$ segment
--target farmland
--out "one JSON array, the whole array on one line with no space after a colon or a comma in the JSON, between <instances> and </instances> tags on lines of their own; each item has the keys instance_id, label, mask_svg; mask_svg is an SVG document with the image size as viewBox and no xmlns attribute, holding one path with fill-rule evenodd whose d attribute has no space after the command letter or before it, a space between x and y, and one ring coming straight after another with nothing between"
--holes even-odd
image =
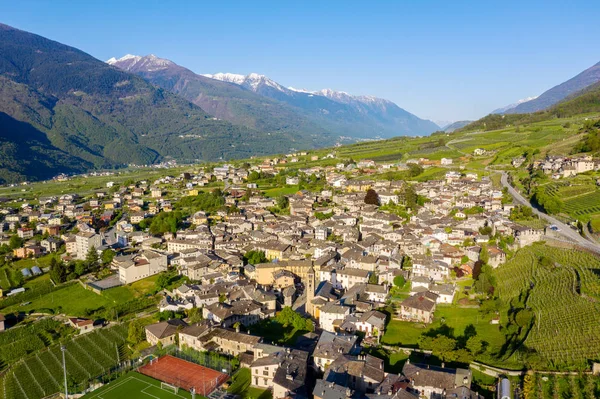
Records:
<instances>
[{"instance_id":1,"label":"farmland","mask_svg":"<svg viewBox=\"0 0 600 399\"><path fill-rule=\"evenodd\" d=\"M515 362L525 361L533 366L551 369L587 369L589 360L597 360L600 352L600 332L597 327L600 323L600 277L597 272L600 268L600 260L591 255L580 251L559 249L541 245L534 245L520 250L515 257L496 270L497 292L507 311L518 313L521 308L529 309L533 315L533 320L522 344L517 344L504 360ZM552 260L544 262L544 258Z\"/></svg>"},{"instance_id":2,"label":"farmland","mask_svg":"<svg viewBox=\"0 0 600 399\"><path fill-rule=\"evenodd\" d=\"M587 173L573 177L556 181L544 183L542 186L547 194L555 197L562 202L561 212L572 218L586 222L593 218L596 215L600 215L600 190L596 183L597 176L591 173Z\"/></svg>"},{"instance_id":3,"label":"farmland","mask_svg":"<svg viewBox=\"0 0 600 399\"><path fill-rule=\"evenodd\" d=\"M127 335L128 324L121 324L113 327L101 329L87 334L74 337L63 342L66 349L65 356L69 387L75 391L79 392L87 387L88 383L116 366L125 355L124 345ZM48 349L23 358L11 368L10 372L4 375L1 382L2 386L0 393L3 397L12 399L29 398L41 398L60 391L64 387L61 383L62 369L62 355L60 345L51 345Z\"/></svg>"}]
</instances>

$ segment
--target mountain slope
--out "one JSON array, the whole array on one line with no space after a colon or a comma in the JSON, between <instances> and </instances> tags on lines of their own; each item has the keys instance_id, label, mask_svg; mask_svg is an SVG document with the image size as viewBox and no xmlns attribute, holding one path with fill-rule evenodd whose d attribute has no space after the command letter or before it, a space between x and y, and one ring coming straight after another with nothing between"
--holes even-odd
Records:
<instances>
[{"instance_id":1,"label":"mountain slope","mask_svg":"<svg viewBox=\"0 0 600 399\"><path fill-rule=\"evenodd\" d=\"M316 142L301 141L292 135L265 133L214 119L197 106L163 89L157 88L143 79L102 62L79 50L45 38L4 25L0 25L0 111L15 121L30 125L30 130L20 125L20 131L31 132L40 152L49 156L43 159L47 166L43 173L37 166L24 163L22 149L28 142L2 128L0 140L15 150L4 153L0 170L0 181L17 181L24 178L43 178L56 171L82 171L94 167L111 167L130 163L145 164L168 158L183 160L215 160L221 158L237 158L260 154L276 153L293 148L314 146ZM40 132L45 138L32 132Z\"/></svg>"},{"instance_id":2,"label":"mountain slope","mask_svg":"<svg viewBox=\"0 0 600 399\"><path fill-rule=\"evenodd\" d=\"M264 131L271 132L285 131L298 136L308 136L316 134L321 137L330 133L289 106L245 89L236 84L229 83L199 75L169 60L159 58L151 54L143 57L129 54L119 59L111 58L107 63L129 72L137 74L155 85L175 93L197 105L211 115L237 124Z\"/></svg>"},{"instance_id":3,"label":"mountain slope","mask_svg":"<svg viewBox=\"0 0 600 399\"><path fill-rule=\"evenodd\" d=\"M288 88L263 75L253 73L246 76L228 73L219 73L212 75L203 75L213 79L236 84L248 90L273 99L289 104L314 120L322 126L343 135L363 138L384 137L390 137L402 135L421 135L428 134L439 129L437 125L430 121L421 119L399 107L390 101L369 96L353 96L343 92L338 92L326 89L316 92Z\"/></svg>"},{"instance_id":4,"label":"mountain slope","mask_svg":"<svg viewBox=\"0 0 600 399\"><path fill-rule=\"evenodd\" d=\"M496 109L490 113L494 114L502 114L520 105L521 104L534 100L538 98L538 96L533 96L522 99L521 99L516 102L500 108Z\"/></svg>"},{"instance_id":5,"label":"mountain slope","mask_svg":"<svg viewBox=\"0 0 600 399\"><path fill-rule=\"evenodd\" d=\"M535 99L521 104L513 108L506 111L506 113L529 113L543 110L580 91L591 85L600 81L600 62L599 62L576 76L548 90Z\"/></svg>"},{"instance_id":6,"label":"mountain slope","mask_svg":"<svg viewBox=\"0 0 600 399\"><path fill-rule=\"evenodd\" d=\"M474 121L465 120L463 121L457 121L450 124L441 128L442 131L449 133L451 133L473 122Z\"/></svg>"},{"instance_id":7,"label":"mountain slope","mask_svg":"<svg viewBox=\"0 0 600 399\"><path fill-rule=\"evenodd\" d=\"M504 128L510 126L527 124L559 118L565 118L577 115L600 112L600 81L567 97L553 106L545 110L533 113L521 114L491 114L469 124L457 131L489 131Z\"/></svg>"}]
</instances>

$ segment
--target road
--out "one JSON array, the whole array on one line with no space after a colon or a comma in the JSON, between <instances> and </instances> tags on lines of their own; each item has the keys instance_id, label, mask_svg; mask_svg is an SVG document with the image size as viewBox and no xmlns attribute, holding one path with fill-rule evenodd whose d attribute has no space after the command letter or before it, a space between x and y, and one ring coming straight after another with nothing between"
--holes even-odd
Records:
<instances>
[{"instance_id":1,"label":"road","mask_svg":"<svg viewBox=\"0 0 600 399\"><path fill-rule=\"evenodd\" d=\"M558 227L559 229L558 233L564 237L574 242L578 245L596 253L600 253L600 245L594 242L592 242L581 236L578 231L576 231L571 227L551 216L534 208L529 201L524 197L514 188L508 183L508 175L503 171L501 178L502 185L507 188L510 193L517 203L527 206L532 207L533 212L550 223Z\"/></svg>"}]
</instances>

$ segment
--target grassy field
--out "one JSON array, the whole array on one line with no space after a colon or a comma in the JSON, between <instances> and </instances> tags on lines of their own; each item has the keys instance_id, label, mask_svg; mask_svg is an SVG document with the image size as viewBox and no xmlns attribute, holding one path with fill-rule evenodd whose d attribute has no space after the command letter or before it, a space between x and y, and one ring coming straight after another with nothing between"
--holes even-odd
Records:
<instances>
[{"instance_id":1,"label":"grassy field","mask_svg":"<svg viewBox=\"0 0 600 399\"><path fill-rule=\"evenodd\" d=\"M191 398L191 394L184 390L179 390L177 394L161 388L161 382L136 372L131 372L120 378L103 386L103 387L82 397L85 399L119 399L123 398L134 399L162 399ZM196 395L197 398L203 398L202 396Z\"/></svg>"},{"instance_id":2,"label":"grassy field","mask_svg":"<svg viewBox=\"0 0 600 399\"><path fill-rule=\"evenodd\" d=\"M299 191L299 187L296 185L292 186L287 186L270 188L265 190L262 190L265 195L265 196L273 198L278 197L282 195L290 195L294 194Z\"/></svg>"},{"instance_id":3,"label":"grassy field","mask_svg":"<svg viewBox=\"0 0 600 399\"><path fill-rule=\"evenodd\" d=\"M250 387L251 381L251 370L247 368L241 368L233 375L230 387L228 388L228 392L233 394L240 395L244 399L272 399L272 392L268 390L259 389L259 388Z\"/></svg>"},{"instance_id":4,"label":"grassy field","mask_svg":"<svg viewBox=\"0 0 600 399\"><path fill-rule=\"evenodd\" d=\"M90 290L85 289L78 283L72 283L67 287L59 290L39 297L33 300L28 304L24 306L17 305L9 307L2 311L9 313L18 311L23 312L35 311L51 309L59 313L63 313L70 316L84 316L101 307L114 303L114 301L102 295L99 295Z\"/></svg>"},{"instance_id":5,"label":"grassy field","mask_svg":"<svg viewBox=\"0 0 600 399\"><path fill-rule=\"evenodd\" d=\"M73 282L63 289L43 295L29 301L30 303L24 306L19 304L10 306L3 310L4 313L18 312L45 311L51 310L57 313L63 313L70 316L85 316L101 308L120 303L124 303L133 299L147 295L155 290L155 282L159 275L155 275L128 285L113 288L103 291L100 295L90 290L86 289L77 282ZM26 283L25 287L31 289L32 285L48 279L49 275L44 275Z\"/></svg>"},{"instance_id":6,"label":"grassy field","mask_svg":"<svg viewBox=\"0 0 600 399\"><path fill-rule=\"evenodd\" d=\"M433 323L428 325L397 320L391 320L387 326L384 336L382 338L382 343L410 347L418 347L418 340L421 335L429 331L438 329L444 325L450 328L453 336L457 337L463 334L467 326L473 325L477 332L477 336L481 337L484 341L488 342L492 351L498 349L504 342L504 336L499 330L498 325L493 325L489 323L491 318L485 318L481 316L478 308L463 308L452 305L438 305L434 315L435 319Z\"/></svg>"}]
</instances>

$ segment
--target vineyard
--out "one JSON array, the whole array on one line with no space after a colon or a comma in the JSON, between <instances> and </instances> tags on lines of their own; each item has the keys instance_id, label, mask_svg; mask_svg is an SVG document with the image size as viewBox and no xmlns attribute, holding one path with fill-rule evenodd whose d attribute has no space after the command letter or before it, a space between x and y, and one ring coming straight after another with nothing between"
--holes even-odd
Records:
<instances>
[{"instance_id":1,"label":"vineyard","mask_svg":"<svg viewBox=\"0 0 600 399\"><path fill-rule=\"evenodd\" d=\"M562 398L579 399L596 398L600 397L600 377L589 375L545 375L536 373L534 374L529 374L525 377L523 393L525 398L537 398L541 399Z\"/></svg>"},{"instance_id":2,"label":"vineyard","mask_svg":"<svg viewBox=\"0 0 600 399\"><path fill-rule=\"evenodd\" d=\"M43 349L57 340L73 331L74 330L57 320L47 318L37 322L8 330L0 334L0 366L4 365L7 366L23 358L32 353Z\"/></svg>"},{"instance_id":3,"label":"vineyard","mask_svg":"<svg viewBox=\"0 0 600 399\"><path fill-rule=\"evenodd\" d=\"M561 211L569 215L574 218L586 221L593 215L600 213L600 190L597 188L594 176L580 175L569 179L545 184L544 189L547 194L559 198L563 204Z\"/></svg>"},{"instance_id":4,"label":"vineyard","mask_svg":"<svg viewBox=\"0 0 600 399\"><path fill-rule=\"evenodd\" d=\"M533 325L525 340L522 350L512 356L537 356L548 369L588 369L591 361L600 361L600 281L600 260L590 254L574 250L566 250L540 245L534 245L520 250L512 260L496 270L497 286L497 293L505 305L509 305L511 301L525 299L525 306L533 312ZM552 262L540 262L542 258L550 259Z\"/></svg>"},{"instance_id":5,"label":"vineyard","mask_svg":"<svg viewBox=\"0 0 600 399\"><path fill-rule=\"evenodd\" d=\"M121 324L114 327L101 329L70 339L63 343L66 347L65 356L69 388L78 391L85 389L90 381L107 372L119 364L123 357L123 345L126 341L128 324ZM22 399L35 399L42 398L62 390L64 386L63 381L62 355L60 345L52 345L48 349L25 358L15 364L4 374L1 383L0 392L1 398Z\"/></svg>"}]
</instances>

